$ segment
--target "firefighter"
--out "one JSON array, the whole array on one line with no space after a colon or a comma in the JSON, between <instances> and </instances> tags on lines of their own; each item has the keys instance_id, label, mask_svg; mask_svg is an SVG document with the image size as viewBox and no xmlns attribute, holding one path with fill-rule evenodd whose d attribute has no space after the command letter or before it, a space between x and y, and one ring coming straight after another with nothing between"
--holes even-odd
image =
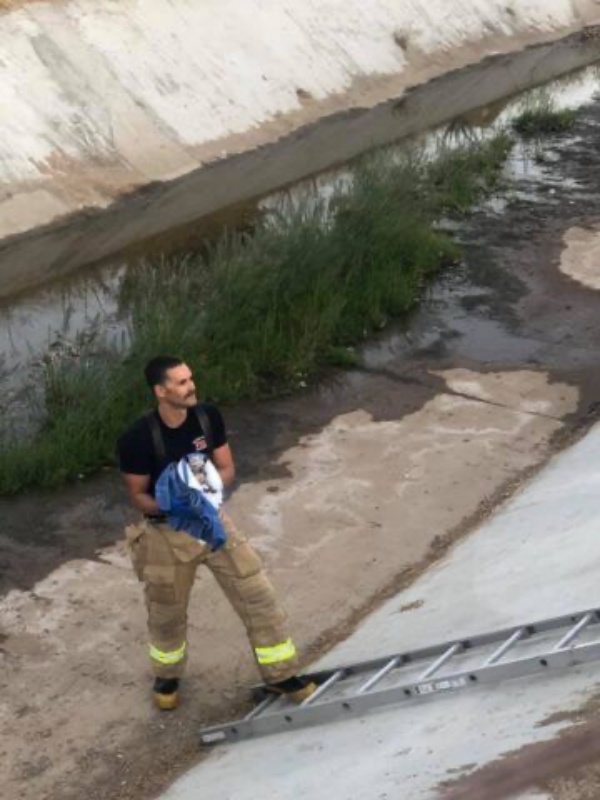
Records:
<instances>
[{"instance_id":1,"label":"firefighter","mask_svg":"<svg viewBox=\"0 0 600 800\"><path fill-rule=\"evenodd\" d=\"M188 654L187 629L187 608L198 565L208 567L244 624L261 674L268 688L299 703L315 691L315 684L297 675L298 657L284 614L256 551L221 508L217 511L226 539L216 549L207 541L186 531L185 526L176 524L179 515L186 515L179 505L169 509L159 507L155 494L156 484L165 469L184 458L201 455L214 464L224 486L231 487L235 476L235 467L222 416L214 405L199 403L191 371L180 358L160 356L150 360L145 369L146 380L155 397L156 409L133 423L118 440L119 463L130 501L143 516L142 521L126 528L126 540L137 577L143 583L148 616L149 654L154 674L153 697L158 709L167 710L177 708L179 686Z\"/></svg>"}]
</instances>

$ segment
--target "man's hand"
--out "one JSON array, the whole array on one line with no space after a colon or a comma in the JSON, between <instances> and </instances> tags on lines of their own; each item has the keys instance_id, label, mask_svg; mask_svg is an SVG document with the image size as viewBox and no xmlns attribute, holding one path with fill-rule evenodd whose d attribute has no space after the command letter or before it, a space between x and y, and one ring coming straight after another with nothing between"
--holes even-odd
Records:
<instances>
[{"instance_id":1,"label":"man's hand","mask_svg":"<svg viewBox=\"0 0 600 800\"><path fill-rule=\"evenodd\" d=\"M151 481L150 475L123 474L123 476L130 500L134 506L145 515L156 515L160 512L158 506L154 498L148 492Z\"/></svg>"}]
</instances>

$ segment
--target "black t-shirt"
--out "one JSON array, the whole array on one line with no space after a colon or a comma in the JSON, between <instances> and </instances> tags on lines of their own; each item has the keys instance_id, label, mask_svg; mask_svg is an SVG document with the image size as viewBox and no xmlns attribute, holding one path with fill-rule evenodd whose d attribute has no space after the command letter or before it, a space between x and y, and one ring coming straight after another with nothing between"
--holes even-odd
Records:
<instances>
[{"instance_id":1,"label":"black t-shirt","mask_svg":"<svg viewBox=\"0 0 600 800\"><path fill-rule=\"evenodd\" d=\"M194 409L189 409L185 423L176 428L171 428L165 425L157 411L154 412L160 426L167 457L167 463L160 463L155 448L149 421L145 416L139 419L119 438L117 447L121 472L130 474L151 476L151 486L148 493L154 494L154 485L160 474L167 464L178 461L191 453L198 452L208 455L208 449L204 431ZM224 422L220 412L214 405L202 404L210 422L212 438L212 449L217 449L227 443L227 438Z\"/></svg>"}]
</instances>

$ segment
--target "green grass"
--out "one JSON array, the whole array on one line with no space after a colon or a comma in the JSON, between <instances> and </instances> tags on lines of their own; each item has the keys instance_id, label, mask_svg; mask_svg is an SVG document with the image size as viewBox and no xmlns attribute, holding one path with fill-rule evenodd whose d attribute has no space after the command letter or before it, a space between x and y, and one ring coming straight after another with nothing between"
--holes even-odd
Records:
<instances>
[{"instance_id":1,"label":"green grass","mask_svg":"<svg viewBox=\"0 0 600 800\"><path fill-rule=\"evenodd\" d=\"M357 364L355 345L416 306L435 272L459 259L460 249L453 240L436 229L436 223L443 214L464 214L485 194L497 188L501 168L512 142L504 133L491 140L452 151L443 150L432 160L415 151L401 157L382 154L359 161L350 183L335 190L328 204L316 193L301 201L287 200L278 211L265 214L250 232L224 234L217 242L198 252L134 264L120 287L119 306L129 325L127 348L105 350L101 357L83 348L79 356L49 360L44 370L45 415L42 429L30 440L16 439L5 429L0 454L0 494L10 494L32 486L54 486L113 462L116 437L152 401L141 379L145 361L159 353L179 354L194 370L201 393L223 403L272 396L304 386L331 365L347 367Z\"/></svg>"},{"instance_id":2,"label":"green grass","mask_svg":"<svg viewBox=\"0 0 600 800\"><path fill-rule=\"evenodd\" d=\"M570 109L558 109L552 99L547 93L542 91L535 94L526 102L521 112L512 122L512 129L526 139L535 139L546 135L562 133L572 128L577 117L577 112Z\"/></svg>"}]
</instances>

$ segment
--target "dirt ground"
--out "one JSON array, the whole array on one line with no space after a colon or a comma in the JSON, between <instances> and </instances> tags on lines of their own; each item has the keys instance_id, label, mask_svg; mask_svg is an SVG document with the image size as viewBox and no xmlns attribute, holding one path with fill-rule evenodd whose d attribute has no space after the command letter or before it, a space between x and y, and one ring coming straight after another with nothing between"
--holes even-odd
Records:
<instances>
[{"instance_id":1,"label":"dirt ground","mask_svg":"<svg viewBox=\"0 0 600 800\"><path fill-rule=\"evenodd\" d=\"M466 261L432 287L422 307L404 330L389 331L363 349L363 368L331 377L300 395L270 403L225 409L241 484L229 502L230 512L259 547L286 605L306 663L347 634L374 607L415 578L552 456L596 421L600 404L600 295L589 281L589 264L580 276L568 256L570 243L600 231L600 151L596 146L600 103L580 118L573 136L548 142L553 162L521 179L503 211L488 203L458 230L466 245ZM0 780L6 800L149 799L201 756L196 737L198 726L235 716L249 707L249 688L258 678L243 632L208 573L199 577L190 612L190 661L181 710L165 716L151 709L142 595L128 563L120 532L132 515L124 503L118 475L109 471L96 479L64 491L0 502ZM597 746L586 750L566 738L554 745L571 753L557 774L528 777L560 800L600 796L572 789L571 771L581 769L581 752L597 760ZM468 797L497 797L479 788Z\"/></svg>"}]
</instances>

